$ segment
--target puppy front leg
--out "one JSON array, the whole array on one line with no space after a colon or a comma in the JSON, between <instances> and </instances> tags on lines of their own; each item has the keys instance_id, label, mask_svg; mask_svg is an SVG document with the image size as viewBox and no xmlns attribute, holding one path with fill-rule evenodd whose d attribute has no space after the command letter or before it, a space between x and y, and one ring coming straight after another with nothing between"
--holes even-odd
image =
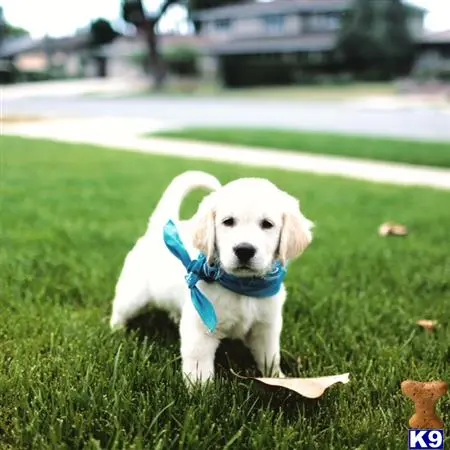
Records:
<instances>
[{"instance_id":1,"label":"puppy front leg","mask_svg":"<svg viewBox=\"0 0 450 450\"><path fill-rule=\"evenodd\" d=\"M199 383L205 383L214 377L214 366L215 354L219 344L219 340L216 336L209 334L199 319L195 312L190 310L190 308L184 308L180 323L181 352L182 362L182 369L185 380L188 384Z\"/></svg>"},{"instance_id":2,"label":"puppy front leg","mask_svg":"<svg viewBox=\"0 0 450 450\"><path fill-rule=\"evenodd\" d=\"M280 368L280 339L282 324L282 319L280 318L274 323L257 323L252 327L248 336L247 337L245 342L252 354L257 364L259 370L262 372L263 376L277 376L281 378L285 377Z\"/></svg>"}]
</instances>

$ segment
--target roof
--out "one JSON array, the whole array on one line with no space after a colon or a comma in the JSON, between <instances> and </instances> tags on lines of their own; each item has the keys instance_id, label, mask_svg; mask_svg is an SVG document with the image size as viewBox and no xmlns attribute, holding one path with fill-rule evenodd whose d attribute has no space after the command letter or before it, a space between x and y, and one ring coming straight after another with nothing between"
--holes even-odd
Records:
<instances>
[{"instance_id":1,"label":"roof","mask_svg":"<svg viewBox=\"0 0 450 450\"><path fill-rule=\"evenodd\" d=\"M22 36L20 37L8 38L0 43L0 57L7 58L15 55L21 53L31 51L37 49L39 45L39 41L28 36Z\"/></svg>"},{"instance_id":2,"label":"roof","mask_svg":"<svg viewBox=\"0 0 450 450\"><path fill-rule=\"evenodd\" d=\"M351 8L354 0L282 0L262 1L250 0L246 3L243 3L197 11L193 15L194 19L202 21L233 18L238 17L252 17L260 15L271 14L311 13L342 12ZM406 6L410 9L422 14L426 13L426 9L409 3Z\"/></svg>"},{"instance_id":3,"label":"roof","mask_svg":"<svg viewBox=\"0 0 450 450\"><path fill-rule=\"evenodd\" d=\"M445 31L430 33L425 35L419 39L419 42L423 44L450 44L450 29Z\"/></svg>"},{"instance_id":4,"label":"roof","mask_svg":"<svg viewBox=\"0 0 450 450\"><path fill-rule=\"evenodd\" d=\"M123 36L110 43L99 47L95 50L95 54L107 57L124 57L128 58L132 53L147 52L147 45L143 40L125 36ZM207 45L209 41L205 37L193 34L187 35L165 34L160 34L158 37L158 44L162 52L175 48L186 47L197 49L201 49Z\"/></svg>"},{"instance_id":5,"label":"roof","mask_svg":"<svg viewBox=\"0 0 450 450\"><path fill-rule=\"evenodd\" d=\"M48 38L46 43L44 40L44 47L45 45L50 49L56 51L73 51L77 50L82 49L89 45L91 37L89 32L85 32L71 36L56 38Z\"/></svg>"},{"instance_id":6,"label":"roof","mask_svg":"<svg viewBox=\"0 0 450 450\"><path fill-rule=\"evenodd\" d=\"M246 3L214 8L207 10L199 11L193 14L194 18L200 20L210 20L223 19L237 17L253 17L258 15L273 14L284 14L304 12L340 12L349 9L354 0L275 0L268 2L259 2L253 1Z\"/></svg>"},{"instance_id":7,"label":"roof","mask_svg":"<svg viewBox=\"0 0 450 450\"><path fill-rule=\"evenodd\" d=\"M199 48L205 45L209 40L203 36L196 34L187 34L183 35L177 34L160 34L159 36L160 44L163 48L164 46L171 47L182 47L186 46Z\"/></svg>"},{"instance_id":8,"label":"roof","mask_svg":"<svg viewBox=\"0 0 450 450\"><path fill-rule=\"evenodd\" d=\"M0 58L7 58L16 56L21 54L39 51L73 51L87 46L90 38L89 34L81 34L72 36L57 38L50 38L34 39L28 36L7 39L0 44Z\"/></svg>"},{"instance_id":9,"label":"roof","mask_svg":"<svg viewBox=\"0 0 450 450\"><path fill-rule=\"evenodd\" d=\"M208 54L218 55L260 54L277 53L289 53L315 51L328 51L334 49L337 41L337 34L325 34L316 35L289 37L271 38L236 40L231 40L214 44L204 50Z\"/></svg>"}]
</instances>

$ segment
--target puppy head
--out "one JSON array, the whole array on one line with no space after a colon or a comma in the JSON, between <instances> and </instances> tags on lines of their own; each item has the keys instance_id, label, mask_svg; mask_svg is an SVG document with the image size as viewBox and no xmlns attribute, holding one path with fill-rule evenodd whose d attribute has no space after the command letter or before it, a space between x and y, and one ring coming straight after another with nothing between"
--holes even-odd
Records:
<instances>
[{"instance_id":1,"label":"puppy head","mask_svg":"<svg viewBox=\"0 0 450 450\"><path fill-rule=\"evenodd\" d=\"M271 271L276 260L280 260L283 264L299 256L306 248L312 240L312 223L301 214L297 200L279 189L267 180L254 178L248 178L234 181L224 186L219 190L210 194L203 199L194 218L194 246L206 255L210 264L219 264L225 272L242 277L261 276Z\"/></svg>"}]
</instances>

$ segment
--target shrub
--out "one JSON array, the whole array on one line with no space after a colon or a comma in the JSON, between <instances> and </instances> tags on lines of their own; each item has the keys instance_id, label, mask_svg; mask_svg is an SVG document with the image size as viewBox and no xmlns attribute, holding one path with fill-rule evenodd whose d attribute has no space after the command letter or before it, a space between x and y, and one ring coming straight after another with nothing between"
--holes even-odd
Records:
<instances>
[{"instance_id":1,"label":"shrub","mask_svg":"<svg viewBox=\"0 0 450 450\"><path fill-rule=\"evenodd\" d=\"M199 74L199 66L198 61L199 57L199 53L195 48L187 46L178 46L180 47L175 47L163 53L162 57L167 70L171 74L181 76L194 76ZM147 66L148 52L144 50L133 53L130 56L130 61L138 67L143 69Z\"/></svg>"},{"instance_id":2,"label":"shrub","mask_svg":"<svg viewBox=\"0 0 450 450\"><path fill-rule=\"evenodd\" d=\"M180 47L175 47L167 51L163 54L163 59L169 72L169 73L181 76L193 76L198 75L199 71L198 63L199 53L197 49L189 46L178 46Z\"/></svg>"},{"instance_id":3,"label":"shrub","mask_svg":"<svg viewBox=\"0 0 450 450\"><path fill-rule=\"evenodd\" d=\"M55 79L56 78L52 75L50 71L34 71L29 70L25 71L19 71L18 74L17 80L21 82L32 82L47 81Z\"/></svg>"}]
</instances>

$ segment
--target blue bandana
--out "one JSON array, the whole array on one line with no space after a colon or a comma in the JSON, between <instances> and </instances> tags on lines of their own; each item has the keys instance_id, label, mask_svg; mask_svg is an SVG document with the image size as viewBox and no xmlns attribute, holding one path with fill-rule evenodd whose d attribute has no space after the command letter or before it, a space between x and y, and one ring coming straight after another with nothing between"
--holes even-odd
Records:
<instances>
[{"instance_id":1,"label":"blue bandana","mask_svg":"<svg viewBox=\"0 0 450 450\"><path fill-rule=\"evenodd\" d=\"M233 292L250 297L263 298L272 296L278 293L286 275L286 271L283 267L280 262L277 262L273 270L263 277L249 277L241 278L225 273L220 267L214 266L210 266L205 255L201 253L195 261L191 259L179 235L175 225L170 219L164 228L164 242L173 255L179 259L187 270L186 281L191 292L191 298L194 306L207 328L212 332L216 329L217 323L217 317L213 306L203 293L196 286L198 281L201 280L208 282L217 282L227 289Z\"/></svg>"}]
</instances>

